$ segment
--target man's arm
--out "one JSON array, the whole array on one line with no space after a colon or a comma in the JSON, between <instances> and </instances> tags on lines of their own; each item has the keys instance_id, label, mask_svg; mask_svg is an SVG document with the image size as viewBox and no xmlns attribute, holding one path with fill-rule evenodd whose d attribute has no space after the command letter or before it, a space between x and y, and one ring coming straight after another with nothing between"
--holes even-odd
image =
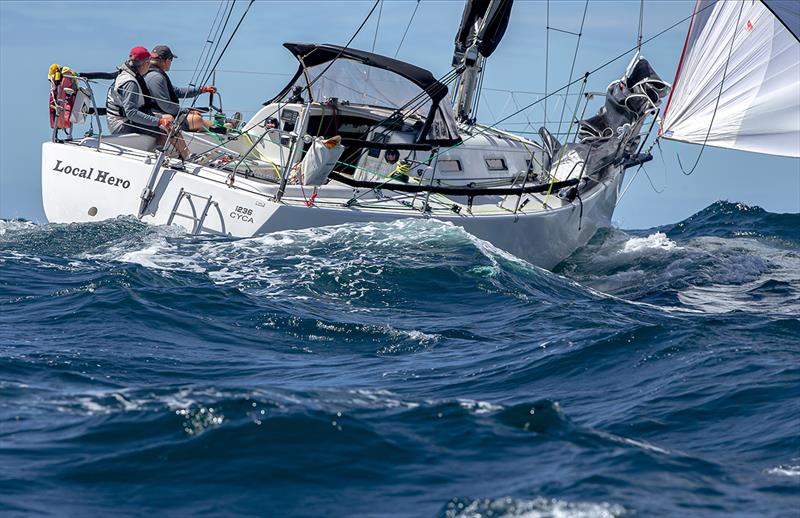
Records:
<instances>
[{"instance_id":1,"label":"man's arm","mask_svg":"<svg viewBox=\"0 0 800 518\"><path fill-rule=\"evenodd\" d=\"M133 81L129 81L121 86L118 90L121 102L125 112L125 116L132 122L145 126L157 127L159 123L159 118L140 111L137 105L137 97L139 93L139 86Z\"/></svg>"},{"instance_id":2,"label":"man's arm","mask_svg":"<svg viewBox=\"0 0 800 518\"><path fill-rule=\"evenodd\" d=\"M161 74L153 73L146 74L145 79L147 86L157 105L159 111L170 115L177 116L179 112L179 106L176 104L170 101L169 93L167 84Z\"/></svg>"},{"instance_id":3,"label":"man's arm","mask_svg":"<svg viewBox=\"0 0 800 518\"><path fill-rule=\"evenodd\" d=\"M193 98L197 96L201 93L201 87L196 87L190 86L188 87L174 87L176 95L180 98Z\"/></svg>"}]
</instances>

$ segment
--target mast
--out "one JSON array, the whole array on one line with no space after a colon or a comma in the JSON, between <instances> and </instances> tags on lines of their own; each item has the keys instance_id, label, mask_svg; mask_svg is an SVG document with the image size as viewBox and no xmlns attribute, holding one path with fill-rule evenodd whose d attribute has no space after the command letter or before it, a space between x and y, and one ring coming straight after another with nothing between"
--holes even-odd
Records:
<instances>
[{"instance_id":1,"label":"mast","mask_svg":"<svg viewBox=\"0 0 800 518\"><path fill-rule=\"evenodd\" d=\"M455 102L455 112L458 120L469 124L474 123L476 100L486 60L495 50L503 37L508 24L513 0L467 0L455 41L453 60L453 68L464 67L456 93Z\"/></svg>"}]
</instances>

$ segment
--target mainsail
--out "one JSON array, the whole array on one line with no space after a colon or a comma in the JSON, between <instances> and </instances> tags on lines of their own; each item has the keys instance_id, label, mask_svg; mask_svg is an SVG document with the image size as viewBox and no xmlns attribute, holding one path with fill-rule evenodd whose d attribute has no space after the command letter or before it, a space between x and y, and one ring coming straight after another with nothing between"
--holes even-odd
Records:
<instances>
[{"instance_id":1,"label":"mainsail","mask_svg":"<svg viewBox=\"0 0 800 518\"><path fill-rule=\"evenodd\" d=\"M769 154L800 157L800 14L800 0L697 0L670 98L662 122L661 133L664 138L681 141Z\"/></svg>"}]
</instances>

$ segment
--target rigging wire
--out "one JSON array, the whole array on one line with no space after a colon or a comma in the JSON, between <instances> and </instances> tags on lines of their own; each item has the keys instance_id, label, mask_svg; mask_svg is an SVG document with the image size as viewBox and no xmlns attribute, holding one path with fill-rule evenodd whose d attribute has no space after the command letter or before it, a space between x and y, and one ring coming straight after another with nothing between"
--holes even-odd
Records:
<instances>
[{"instance_id":1,"label":"rigging wire","mask_svg":"<svg viewBox=\"0 0 800 518\"><path fill-rule=\"evenodd\" d=\"M640 171L643 171L649 183L651 188L656 194L660 194L664 193L666 189L666 185L659 190L655 186L649 174L645 168L644 169L644 164L640 164L634 173L631 179L628 183L623 189L617 199L615 206L619 205L619 203L623 198L636 179Z\"/></svg>"},{"instance_id":2,"label":"rigging wire","mask_svg":"<svg viewBox=\"0 0 800 518\"><path fill-rule=\"evenodd\" d=\"M579 31L577 37L576 45L569 76L569 80L571 81L574 70L584 26L588 7L589 0L586 0L582 19ZM560 132L562 122L566 105L566 96L559 117L559 123L557 131ZM569 95L569 85L567 85L566 94Z\"/></svg>"},{"instance_id":3,"label":"rigging wire","mask_svg":"<svg viewBox=\"0 0 800 518\"><path fill-rule=\"evenodd\" d=\"M196 86L195 81L201 77L205 72L209 63L217 49L219 44L219 37L223 34L232 13L236 0L229 2L224 24L216 24L219 19L219 15L224 4L224 0L218 9L217 15L210 29L203 49L190 79L190 86ZM166 143L164 145L164 150L167 151L175 145L172 142L172 134L178 132L174 127L169 133ZM216 47L206 54L206 46L210 50L211 45L216 41ZM179 104L179 113L183 108L183 104L186 100L184 97ZM212 41L209 38L212 32L214 32L214 25L218 25ZM197 101L197 97L192 99L190 107L194 107ZM199 65L202 60L203 64L201 68ZM179 127L179 125L174 126Z\"/></svg>"},{"instance_id":4,"label":"rigging wire","mask_svg":"<svg viewBox=\"0 0 800 518\"><path fill-rule=\"evenodd\" d=\"M644 0L640 0L639 24L638 27L637 50L641 49L643 33L644 13Z\"/></svg>"},{"instance_id":5,"label":"rigging wire","mask_svg":"<svg viewBox=\"0 0 800 518\"><path fill-rule=\"evenodd\" d=\"M223 14L225 20L223 24L219 14L224 12L225 0L222 0L218 9L217 14L211 26L203 48L190 78L189 86L196 86L196 82L206 71L209 63L217 49L219 44L219 40L225 29L232 13L236 0L232 1L228 0L227 7L227 15ZM165 151L169 151L174 145L171 138L168 138L164 146ZM183 108L183 105L187 98L181 99L178 107L180 112ZM197 97L192 99L190 107L194 107L197 101ZM211 47L216 41L216 45L212 51ZM212 31L214 33L213 40L211 36ZM173 129L170 134L177 131ZM213 30L216 24L216 31ZM202 66L199 65L202 61Z\"/></svg>"},{"instance_id":6,"label":"rigging wire","mask_svg":"<svg viewBox=\"0 0 800 518\"><path fill-rule=\"evenodd\" d=\"M235 26L226 43L213 65L209 70L206 75L204 79L201 83L205 83L209 79L227 50L230 44L245 18L249 11L255 0L250 0L238 22L236 26Z\"/></svg>"},{"instance_id":7,"label":"rigging wire","mask_svg":"<svg viewBox=\"0 0 800 518\"><path fill-rule=\"evenodd\" d=\"M485 76L485 70L487 66L488 60L482 60L480 74L476 91L477 94L474 99L471 113L473 114L473 120L477 120L478 109L482 93L483 84Z\"/></svg>"},{"instance_id":8,"label":"rigging wire","mask_svg":"<svg viewBox=\"0 0 800 518\"><path fill-rule=\"evenodd\" d=\"M214 43L214 47L206 56L200 69L197 74L191 78L190 85L196 86L195 81L198 81L207 71L210 63L218 48L220 40L226 28L233 11L236 0L229 0L224 22L219 24L216 31L213 39Z\"/></svg>"},{"instance_id":9,"label":"rigging wire","mask_svg":"<svg viewBox=\"0 0 800 518\"><path fill-rule=\"evenodd\" d=\"M547 97L548 95L548 83L549 61L549 45L550 23L550 0L547 0L546 9L546 45L545 68L545 81L544 96ZM546 124L547 118L547 107L548 103L546 101L544 104L544 120Z\"/></svg>"},{"instance_id":10,"label":"rigging wire","mask_svg":"<svg viewBox=\"0 0 800 518\"><path fill-rule=\"evenodd\" d=\"M642 164L642 167L646 177L651 187L656 194L661 194L666 191L666 186L661 188L660 190L656 188L649 174Z\"/></svg>"},{"instance_id":11,"label":"rigging wire","mask_svg":"<svg viewBox=\"0 0 800 518\"><path fill-rule=\"evenodd\" d=\"M580 95L576 100L575 108L572 115L569 126L567 130L567 134L571 133L573 124L576 122L576 116L581 100ZM547 201L552 192L556 179L555 175L552 174L549 188L542 204L546 208ZM561 146L558 159L552 163L556 164L560 164L566 151L566 146ZM583 78L583 82L581 86L581 94L585 93L586 86L588 81L589 73L586 73ZM584 170L589 158L587 155L587 158L584 162ZM584 174L582 170L581 175ZM566 98L565 100L565 106L566 104Z\"/></svg>"},{"instance_id":12,"label":"rigging wire","mask_svg":"<svg viewBox=\"0 0 800 518\"><path fill-rule=\"evenodd\" d=\"M204 72L200 72L207 66L208 59L212 54L210 50L215 40L217 40L220 33L220 28L222 27L220 15L223 11L223 6L225 6L225 0L221 0L214 19L211 25L204 45L190 78L189 86L195 86L195 80ZM164 150L169 150L173 145L170 138L164 145ZM229 2L230 9L226 19L226 24L232 10L233 3ZM182 99L179 105L179 111L181 108L186 99ZM197 102L193 99L192 106ZM211 36L212 31L214 33L213 40ZM201 68L201 61L203 64Z\"/></svg>"},{"instance_id":13,"label":"rigging wire","mask_svg":"<svg viewBox=\"0 0 800 518\"><path fill-rule=\"evenodd\" d=\"M192 74L190 77L190 86L193 82L196 75L200 69L200 65L204 58L206 53L210 48L213 43L212 37L215 27L218 27L218 22L220 19L220 13L223 12L223 7L225 4L225 0L221 0L216 14L209 29L208 35L195 65L194 69L191 70Z\"/></svg>"},{"instance_id":14,"label":"rigging wire","mask_svg":"<svg viewBox=\"0 0 800 518\"><path fill-rule=\"evenodd\" d=\"M382 0L377 0L365 18L355 32L348 41L341 49L335 58L331 60L318 76L308 83L306 89L310 97L311 93L311 86L324 76L324 75L330 68L349 47L350 45L366 24Z\"/></svg>"},{"instance_id":15,"label":"rigging wire","mask_svg":"<svg viewBox=\"0 0 800 518\"><path fill-rule=\"evenodd\" d=\"M687 173L681 162L679 153L677 156L679 167L682 173L686 176L693 174L698 165L704 151L706 147L719 105L723 90L730 60L734 46L736 36L744 5L743 0L740 5L740 9L737 18L728 54L722 76L719 91L706 135L703 142L699 153L690 171Z\"/></svg>"},{"instance_id":16,"label":"rigging wire","mask_svg":"<svg viewBox=\"0 0 800 518\"><path fill-rule=\"evenodd\" d=\"M394 55L395 59L397 57L407 35L416 14L420 4L421 0L417 0L417 1L411 16L408 22L400 42L398 46Z\"/></svg>"},{"instance_id":17,"label":"rigging wire","mask_svg":"<svg viewBox=\"0 0 800 518\"><path fill-rule=\"evenodd\" d=\"M519 123L524 124L523 131L529 128L534 131L534 125L533 127L534 122L530 120L530 118L527 113L523 113L524 118L526 119L526 123ZM510 97L516 109L519 109L519 104L516 99L514 92L510 92ZM494 114L492 114L492 115L494 119ZM488 106L488 102L486 105Z\"/></svg>"},{"instance_id":18,"label":"rigging wire","mask_svg":"<svg viewBox=\"0 0 800 518\"><path fill-rule=\"evenodd\" d=\"M383 0L380 0L380 5L373 40L371 50L371 52L375 52L376 43L379 31L382 14L383 4Z\"/></svg>"},{"instance_id":19,"label":"rigging wire","mask_svg":"<svg viewBox=\"0 0 800 518\"><path fill-rule=\"evenodd\" d=\"M230 35L225 45L211 68L204 71L205 75L199 84L205 84L211 77L220 61L224 55L234 37L244 20L255 0L250 0L242 15ZM173 135L179 134L180 125L174 124L167 137L167 143L164 147L165 151L169 148ZM224 24L222 29L219 34L222 35L233 11L236 0L233 0ZM197 101L198 97L194 97L190 106L194 107ZM218 47L221 40L218 40L213 53L211 54L212 58Z\"/></svg>"}]
</instances>

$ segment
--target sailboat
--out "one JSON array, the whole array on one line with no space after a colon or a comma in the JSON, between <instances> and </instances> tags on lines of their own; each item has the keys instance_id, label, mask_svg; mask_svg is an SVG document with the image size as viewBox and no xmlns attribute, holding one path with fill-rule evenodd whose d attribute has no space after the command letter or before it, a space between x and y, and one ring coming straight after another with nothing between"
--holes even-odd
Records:
<instances>
[{"instance_id":1,"label":"sailboat","mask_svg":"<svg viewBox=\"0 0 800 518\"><path fill-rule=\"evenodd\" d=\"M128 215L149 223L182 225L189 233L252 237L272 232L358 222L385 222L406 218L429 218L457 226L507 252L544 268L553 268L610 223L626 171L653 158L645 146L644 124L657 116L671 88L637 52L620 79L607 87L604 104L594 117L574 121L577 129L563 143L546 128L540 128L538 141L476 121L477 101L486 63L500 42L511 17L512 0L469 0L466 4L456 39L452 71L440 78L410 63L345 46L302 43L283 44L299 63L293 78L246 123L227 134L183 134L193 155L185 164L167 156L167 150L155 150L152 138L140 135L72 137L72 125L86 119L102 122L91 85L109 74L56 73L52 83L53 138L42 146L43 206L50 222L83 222ZM789 51L777 50L776 59L788 55L797 71L797 31L787 30L798 11L793 4L770 11L770 2L698 2L668 114L661 127L662 137L700 142L693 125L702 125L717 84L721 101L702 143L739 147L758 127L745 115L735 130L719 125L733 120L718 113L739 110L727 99L737 97L741 81L708 79L701 88L699 74L710 71L704 49L740 30L714 21L729 14L729 6L762 5L768 8L758 17L742 17L754 26L747 31L760 36L772 16L771 41L793 37ZM769 102L797 108L800 80L795 72L782 87L788 94L776 100L774 95L756 93L744 112L759 117ZM732 44L728 62L737 63L746 46ZM749 77L745 56L741 65L725 72ZM800 130L787 122L786 141L799 138Z\"/></svg>"}]
</instances>

